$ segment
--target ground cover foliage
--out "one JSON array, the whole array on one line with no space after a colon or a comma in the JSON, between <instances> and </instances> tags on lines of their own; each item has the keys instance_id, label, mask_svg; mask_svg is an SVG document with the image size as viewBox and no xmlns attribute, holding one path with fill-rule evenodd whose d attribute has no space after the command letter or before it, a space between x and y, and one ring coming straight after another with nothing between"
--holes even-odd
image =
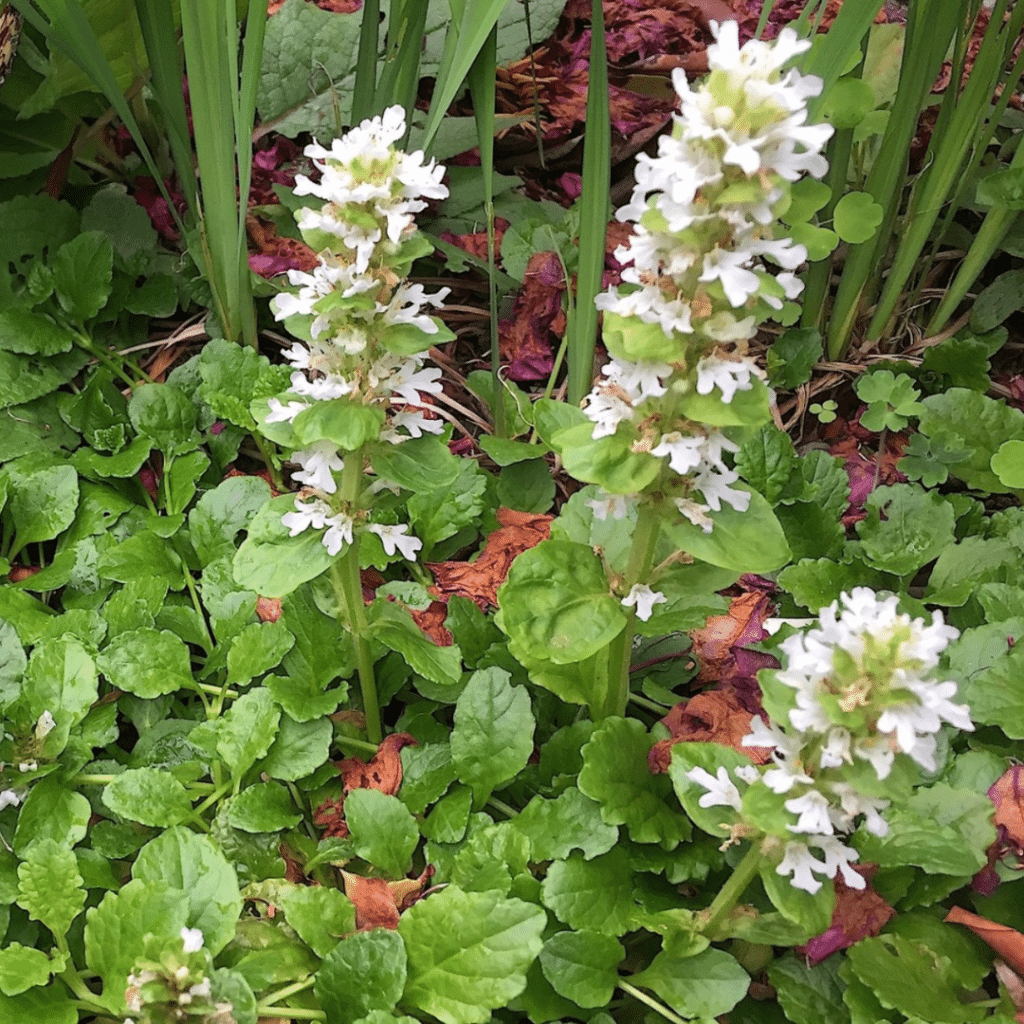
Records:
<instances>
[{"instance_id":1,"label":"ground cover foliage","mask_svg":"<svg viewBox=\"0 0 1024 1024\"><path fill-rule=\"evenodd\" d=\"M0 2L0 560L0 1019L57 1024L128 1022L638 1022L1004 1024L1024 1019L1021 614L1024 543L1024 377L1018 373L1021 237L1020 5L739 3L407 2L72 3Z\"/></svg>"}]
</instances>

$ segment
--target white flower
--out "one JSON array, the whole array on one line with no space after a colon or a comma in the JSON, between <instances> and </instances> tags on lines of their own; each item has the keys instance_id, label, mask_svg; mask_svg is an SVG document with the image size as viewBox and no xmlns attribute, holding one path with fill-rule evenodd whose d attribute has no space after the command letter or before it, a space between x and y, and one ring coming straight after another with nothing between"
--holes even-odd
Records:
<instances>
[{"instance_id":1,"label":"white flower","mask_svg":"<svg viewBox=\"0 0 1024 1024\"><path fill-rule=\"evenodd\" d=\"M758 291L760 284L759 275L746 268L753 259L753 252L743 249L732 251L717 247L704 256L702 273L698 279L703 282L720 281L728 302L735 308L740 308L746 303L747 299Z\"/></svg>"},{"instance_id":2,"label":"white flower","mask_svg":"<svg viewBox=\"0 0 1024 1024\"><path fill-rule=\"evenodd\" d=\"M47 710L44 710L37 720L34 731L36 740L41 741L54 729L56 724L51 713Z\"/></svg>"},{"instance_id":3,"label":"white flower","mask_svg":"<svg viewBox=\"0 0 1024 1024\"><path fill-rule=\"evenodd\" d=\"M844 763L852 763L851 750L851 734L847 729L840 727L834 727L828 730L826 742L822 749L820 757L820 765L823 769L840 767Z\"/></svg>"},{"instance_id":4,"label":"white flower","mask_svg":"<svg viewBox=\"0 0 1024 1024\"><path fill-rule=\"evenodd\" d=\"M282 523L289 531L289 535L294 537L311 527L315 529L322 529L333 511L323 500L314 498L311 502L304 502L298 495L294 501L296 511L287 513L282 516Z\"/></svg>"},{"instance_id":5,"label":"white flower","mask_svg":"<svg viewBox=\"0 0 1024 1024\"><path fill-rule=\"evenodd\" d=\"M392 404L397 399L413 405L424 405L423 393L438 394L443 390L439 381L443 372L435 366L421 369L422 357L412 357L404 360L396 370L380 378L380 387L390 389L393 395Z\"/></svg>"},{"instance_id":6,"label":"white flower","mask_svg":"<svg viewBox=\"0 0 1024 1024\"><path fill-rule=\"evenodd\" d=\"M690 302L678 295L670 298L656 286L645 287L620 295L616 287L609 288L607 292L597 296L594 302L598 309L615 313L624 317L638 317L643 323L659 323L666 337L671 338L676 333L692 333Z\"/></svg>"},{"instance_id":7,"label":"white flower","mask_svg":"<svg viewBox=\"0 0 1024 1024\"><path fill-rule=\"evenodd\" d=\"M0 812L9 806L17 806L21 803L23 796L13 789L9 789L0 791Z\"/></svg>"},{"instance_id":8,"label":"white flower","mask_svg":"<svg viewBox=\"0 0 1024 1024\"><path fill-rule=\"evenodd\" d=\"M596 424L591 436L594 440L614 434L620 422L633 420L633 407L621 395L617 388L598 382L595 388L586 397L582 412Z\"/></svg>"},{"instance_id":9,"label":"white flower","mask_svg":"<svg viewBox=\"0 0 1024 1024\"><path fill-rule=\"evenodd\" d=\"M642 621L647 621L653 613L654 606L661 603L666 603L667 599L664 594L653 590L645 584L634 584L627 595L621 600L621 604L628 607L635 606L637 617Z\"/></svg>"},{"instance_id":10,"label":"white flower","mask_svg":"<svg viewBox=\"0 0 1024 1024\"><path fill-rule=\"evenodd\" d=\"M719 766L714 776L701 767L695 767L685 774L687 778L709 791L698 799L698 805L705 808L718 805L724 805L729 806L738 811L742 810L742 801L739 791L729 776L727 768L723 766Z\"/></svg>"},{"instance_id":11,"label":"white flower","mask_svg":"<svg viewBox=\"0 0 1024 1024\"><path fill-rule=\"evenodd\" d=\"M813 872L828 875L827 865L813 856L806 843L791 841L785 844L784 856L776 871L781 876L792 876L793 886L813 894L819 890L822 883L814 877Z\"/></svg>"},{"instance_id":12,"label":"white flower","mask_svg":"<svg viewBox=\"0 0 1024 1024\"><path fill-rule=\"evenodd\" d=\"M713 529L713 521L705 514L710 510L709 506L698 503L689 499L675 498L674 502L680 513L694 525L699 527L705 533L711 533Z\"/></svg>"},{"instance_id":13,"label":"white flower","mask_svg":"<svg viewBox=\"0 0 1024 1024\"><path fill-rule=\"evenodd\" d=\"M330 555L335 556L341 551L343 547L353 543L353 531L354 521L344 513L340 512L325 519L325 523L328 527L322 538L322 542Z\"/></svg>"},{"instance_id":14,"label":"white flower","mask_svg":"<svg viewBox=\"0 0 1024 1024\"><path fill-rule=\"evenodd\" d=\"M309 408L309 403L290 400L285 406L276 398L270 398L268 402L269 411L265 419L265 423L284 422L292 422L298 414Z\"/></svg>"},{"instance_id":15,"label":"white flower","mask_svg":"<svg viewBox=\"0 0 1024 1024\"><path fill-rule=\"evenodd\" d=\"M423 412L407 409L403 409L390 416L390 423L392 428L402 428L408 431L408 435L416 439L426 433L439 434L444 431L444 422L440 419L429 419ZM394 441L406 440L407 438L400 435L384 438Z\"/></svg>"},{"instance_id":16,"label":"white flower","mask_svg":"<svg viewBox=\"0 0 1024 1024\"><path fill-rule=\"evenodd\" d=\"M183 942L183 948L185 953L191 953L196 952L202 948L204 943L204 939L203 932L197 928L193 928L183 927L179 933Z\"/></svg>"},{"instance_id":17,"label":"white flower","mask_svg":"<svg viewBox=\"0 0 1024 1024\"><path fill-rule=\"evenodd\" d=\"M333 442L322 440L311 444L308 448L294 452L291 457L291 461L297 463L303 467L301 472L291 474L295 480L328 494L334 494L338 488L332 472L342 472L344 463L339 454L339 449Z\"/></svg>"},{"instance_id":18,"label":"white flower","mask_svg":"<svg viewBox=\"0 0 1024 1024\"><path fill-rule=\"evenodd\" d=\"M798 816L797 824L787 826L792 832L829 835L833 834L833 828L829 813L830 805L828 799L821 793L815 790L810 790L802 795L785 801L785 808Z\"/></svg>"},{"instance_id":19,"label":"white flower","mask_svg":"<svg viewBox=\"0 0 1024 1024\"><path fill-rule=\"evenodd\" d=\"M624 519L628 513L628 507L627 496L609 493L599 488L595 499L590 499L585 502L593 511L595 519L603 521L610 517L616 520Z\"/></svg>"},{"instance_id":20,"label":"white flower","mask_svg":"<svg viewBox=\"0 0 1024 1024\"><path fill-rule=\"evenodd\" d=\"M662 435L658 445L651 449L650 454L657 457L669 459L670 469L681 475L686 474L701 465L706 439L702 434L684 435L675 430Z\"/></svg>"},{"instance_id":21,"label":"white flower","mask_svg":"<svg viewBox=\"0 0 1024 1024\"><path fill-rule=\"evenodd\" d=\"M367 529L380 537L386 555L390 556L395 554L396 549L401 552L402 557L408 560L414 560L417 552L422 548L422 541L413 536L405 536L409 528L406 524L393 525L387 524L369 524Z\"/></svg>"},{"instance_id":22,"label":"white flower","mask_svg":"<svg viewBox=\"0 0 1024 1024\"><path fill-rule=\"evenodd\" d=\"M666 394L667 388L661 384L661 379L671 374L673 369L671 365L662 362L648 361L628 362L612 357L609 363L601 368L609 383L619 386L631 402L635 403L649 397L659 397Z\"/></svg>"},{"instance_id":23,"label":"white flower","mask_svg":"<svg viewBox=\"0 0 1024 1024\"><path fill-rule=\"evenodd\" d=\"M710 394L715 387L719 388L722 394L722 402L729 404L737 391L752 389L751 376L760 376L760 372L755 362L751 359L729 360L713 354L699 360L697 364L697 382L696 389L699 394Z\"/></svg>"},{"instance_id":24,"label":"white flower","mask_svg":"<svg viewBox=\"0 0 1024 1024\"><path fill-rule=\"evenodd\" d=\"M29 762L22 762L18 764L18 769L23 774L36 771L38 768L38 763L34 760Z\"/></svg>"},{"instance_id":25,"label":"white flower","mask_svg":"<svg viewBox=\"0 0 1024 1024\"><path fill-rule=\"evenodd\" d=\"M858 859L858 853L844 844L836 837L820 836L809 841L821 850L825 857L825 869L828 877L834 877L838 871L848 887L860 890L866 887L865 879L857 872L853 870L849 865Z\"/></svg>"}]
</instances>

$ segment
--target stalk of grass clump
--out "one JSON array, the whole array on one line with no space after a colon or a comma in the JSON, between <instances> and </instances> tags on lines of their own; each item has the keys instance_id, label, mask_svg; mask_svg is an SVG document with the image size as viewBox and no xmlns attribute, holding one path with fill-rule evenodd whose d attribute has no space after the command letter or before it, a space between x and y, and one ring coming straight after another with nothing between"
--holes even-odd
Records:
<instances>
[{"instance_id":1,"label":"stalk of grass clump","mask_svg":"<svg viewBox=\"0 0 1024 1024\"><path fill-rule=\"evenodd\" d=\"M411 117L415 103L418 87L420 63L427 13L429 5L418 0L392 0L388 22L388 41L383 68L377 84L371 115L379 114L388 107L397 104L404 108L407 133L411 127Z\"/></svg>"},{"instance_id":2,"label":"stalk of grass clump","mask_svg":"<svg viewBox=\"0 0 1024 1024\"><path fill-rule=\"evenodd\" d=\"M245 236L245 215L251 160L251 135L255 111L255 82L257 75L267 6L256 0L249 0L243 70L250 80L239 86L237 57L239 40L233 0L181 0L182 29L196 149L200 169L201 213L198 229L200 250L208 267L215 309L225 337L257 347L255 315Z\"/></svg>"},{"instance_id":3,"label":"stalk of grass clump","mask_svg":"<svg viewBox=\"0 0 1024 1024\"><path fill-rule=\"evenodd\" d=\"M957 78L950 81L943 104L950 112L940 135L933 134L930 163L918 183L903 224L900 243L882 293L867 330L867 339L877 339L886 331L909 279L917 267L935 222L959 179L966 174L984 151L995 127L991 99L1009 54L1024 24L1024 4L1018 4L1004 25L1002 16L1009 0L1000 0L995 8L965 88L959 93ZM1017 80L1003 82L1004 91L1013 92L1021 69L1017 67ZM970 38L972 22L964 28L964 37ZM968 157L973 148L974 158Z\"/></svg>"},{"instance_id":4,"label":"stalk of grass clump","mask_svg":"<svg viewBox=\"0 0 1024 1024\"><path fill-rule=\"evenodd\" d=\"M31 0L10 0L31 26L40 32L50 46L58 48L77 65L104 96L130 133L146 166L156 183L179 230L184 233L184 226L163 182L163 175L134 113L119 86L111 66L81 4L76 0L35 0L35 7ZM180 78L177 87L180 96Z\"/></svg>"},{"instance_id":5,"label":"stalk of grass clump","mask_svg":"<svg viewBox=\"0 0 1024 1024\"><path fill-rule=\"evenodd\" d=\"M897 92L888 124L864 188L884 210L879 230L873 238L850 247L828 327L826 351L829 359L836 360L844 354L850 342L856 322L864 307L873 304L874 284L879 278L901 202L911 144L915 135L919 116L958 26L960 14L956 6L947 2L935 3L913 3L909 8L906 39Z\"/></svg>"},{"instance_id":6,"label":"stalk of grass clump","mask_svg":"<svg viewBox=\"0 0 1024 1024\"><path fill-rule=\"evenodd\" d=\"M356 124L372 116L376 88L378 55L379 51L380 9L379 0L364 0L363 5L351 108L351 123Z\"/></svg>"},{"instance_id":7,"label":"stalk of grass clump","mask_svg":"<svg viewBox=\"0 0 1024 1024\"><path fill-rule=\"evenodd\" d=\"M594 301L601 289L607 227L610 211L610 177L611 143L607 55L602 0L592 0L591 38L583 160L582 193L579 202L580 217L578 266L575 304L567 324L568 360L568 398L571 403L579 404L591 388L597 329L597 311ZM571 287L567 292L568 302L573 305Z\"/></svg>"},{"instance_id":8,"label":"stalk of grass clump","mask_svg":"<svg viewBox=\"0 0 1024 1024\"><path fill-rule=\"evenodd\" d=\"M433 140L447 111L469 74L475 60L487 41L506 5L504 0L448 0L452 16L424 130L423 145L425 152L429 155Z\"/></svg>"},{"instance_id":9,"label":"stalk of grass clump","mask_svg":"<svg viewBox=\"0 0 1024 1024\"><path fill-rule=\"evenodd\" d=\"M494 209L493 203L494 187L494 143L495 119L497 30L495 25L491 31L472 66L468 78L477 129L482 174L484 182L487 238L490 353L492 382L491 391L492 398L491 409L495 435L502 438L507 434L501 390L495 252Z\"/></svg>"}]
</instances>

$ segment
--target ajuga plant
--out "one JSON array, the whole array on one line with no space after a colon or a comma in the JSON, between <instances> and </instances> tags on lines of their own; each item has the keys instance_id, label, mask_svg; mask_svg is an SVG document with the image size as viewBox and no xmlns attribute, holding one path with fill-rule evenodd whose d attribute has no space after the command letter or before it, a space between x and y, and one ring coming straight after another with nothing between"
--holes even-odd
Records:
<instances>
[{"instance_id":1,"label":"ajuga plant","mask_svg":"<svg viewBox=\"0 0 1024 1024\"><path fill-rule=\"evenodd\" d=\"M442 432L444 423L423 413L424 396L440 392L440 369L424 367L427 347L454 336L424 308L441 304L448 289L431 294L406 280L413 261L432 249L415 228L414 215L426 207L425 198L446 197L442 167L393 148L406 131L402 108L395 105L335 140L329 150L314 143L304 150L322 174L318 183L299 175L295 192L324 200L320 208L302 208L297 221L305 239L321 255L314 272L288 271L293 291L283 292L274 300L275 315L297 339L285 356L294 369L288 391L257 406L262 432L287 450L302 491L271 501L265 517L271 531L313 537L313 552L303 567L283 580L267 576L268 563L258 555L258 541L240 551L235 570L239 581L259 585L263 593L285 592L328 569L356 642L369 734L379 742L380 730L359 573L361 539L375 538L378 559L413 558L422 545L390 509L370 510L379 491L408 482L408 473L387 471L405 460L392 458L389 448ZM370 482L363 471L371 460L380 473ZM443 460L448 453L440 441L429 451Z\"/></svg>"},{"instance_id":2,"label":"ajuga plant","mask_svg":"<svg viewBox=\"0 0 1024 1024\"><path fill-rule=\"evenodd\" d=\"M821 177L828 169L820 150L833 131L828 125L807 125L806 100L820 91L821 80L783 67L811 45L786 28L773 43L750 41L740 49L735 21L713 27L717 42L708 49L710 75L693 90L680 69L673 78L680 105L672 133L660 139L657 157L640 156L633 199L616 216L636 224L628 244L616 250L626 283L597 297L604 314L603 339L610 358L578 416L545 408L562 425L549 436L570 475L599 488L587 500L598 521L610 517L632 532L632 546L621 564L605 551L605 563L591 573L597 588L606 569L616 601L595 600L585 638L566 639L569 629L540 625L518 595L544 573L534 568L558 555L543 546L519 560L504 591L501 618L516 652L531 662L537 680L588 705L596 718L624 713L628 692L629 655L636 626L662 633L675 628L696 587L721 580L712 573L701 580L694 558L723 570L766 571L783 565L789 552L767 503L742 485L727 460L745 434L770 420L769 392L746 348L761 323L770 317L792 322L802 285L793 272L806 260L806 248L793 242L778 219L789 207L791 184L806 174ZM576 673L542 664L537 655L551 664L581 666ZM536 642L545 629L552 635L544 646ZM783 269L770 272L764 258Z\"/></svg>"}]
</instances>

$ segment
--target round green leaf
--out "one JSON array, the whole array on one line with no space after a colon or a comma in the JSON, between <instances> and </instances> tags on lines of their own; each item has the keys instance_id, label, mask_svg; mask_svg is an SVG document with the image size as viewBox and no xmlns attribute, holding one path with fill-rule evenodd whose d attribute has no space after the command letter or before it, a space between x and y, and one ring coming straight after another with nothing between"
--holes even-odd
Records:
<instances>
[{"instance_id":1,"label":"round green leaf","mask_svg":"<svg viewBox=\"0 0 1024 1024\"><path fill-rule=\"evenodd\" d=\"M190 816L192 808L187 794L181 783L168 772L153 768L130 769L115 777L103 790L103 803L117 814L130 820L157 827L169 827L180 823Z\"/></svg>"},{"instance_id":2,"label":"round green leaf","mask_svg":"<svg viewBox=\"0 0 1024 1024\"><path fill-rule=\"evenodd\" d=\"M686 1016L711 1019L729 1011L745 996L751 979L745 969L729 954L716 948L708 948L695 956L683 959L660 952L646 970L630 977L631 983L651 990L677 1012Z\"/></svg>"},{"instance_id":3,"label":"round green leaf","mask_svg":"<svg viewBox=\"0 0 1024 1024\"><path fill-rule=\"evenodd\" d=\"M402 994L407 975L406 954L401 937L393 931L378 929L370 932L358 932L339 942L327 955L316 977L314 991L329 1020L338 1024L353 1024L374 1010L387 1011L389 1016Z\"/></svg>"},{"instance_id":4,"label":"round green leaf","mask_svg":"<svg viewBox=\"0 0 1024 1024\"><path fill-rule=\"evenodd\" d=\"M805 223L797 223L790 226L790 234L794 241L804 246L808 253L808 259L812 262L824 259L830 255L839 243L839 237L835 232L828 229Z\"/></svg>"},{"instance_id":5,"label":"round green leaf","mask_svg":"<svg viewBox=\"0 0 1024 1024\"><path fill-rule=\"evenodd\" d=\"M874 90L867 82L859 78L842 78L831 86L822 100L821 117L838 129L847 129L856 127L875 106Z\"/></svg>"},{"instance_id":6,"label":"round green leaf","mask_svg":"<svg viewBox=\"0 0 1024 1024\"><path fill-rule=\"evenodd\" d=\"M189 651L185 643L169 630L158 630L151 628L142 628L117 635L98 657L98 666L112 686L145 699L149 699L179 690L193 688Z\"/></svg>"},{"instance_id":7,"label":"round green leaf","mask_svg":"<svg viewBox=\"0 0 1024 1024\"><path fill-rule=\"evenodd\" d=\"M253 784L231 799L227 814L229 824L233 827L249 833L263 833L280 831L297 825L302 816L295 808L288 790L279 784L271 782Z\"/></svg>"},{"instance_id":8,"label":"round green leaf","mask_svg":"<svg viewBox=\"0 0 1024 1024\"><path fill-rule=\"evenodd\" d=\"M558 994L585 1008L603 1007L609 1002L618 983L617 965L624 959L625 951L614 937L586 931L564 931L557 933L546 942L538 958L544 975Z\"/></svg>"},{"instance_id":9,"label":"round green leaf","mask_svg":"<svg viewBox=\"0 0 1024 1024\"><path fill-rule=\"evenodd\" d=\"M626 617L619 601L609 593L609 585L600 561L589 547L571 542L548 540L521 554L513 563L506 582L499 590L501 626L510 637L528 647L532 652L557 664L565 664L584 660L606 646L625 627Z\"/></svg>"},{"instance_id":10,"label":"round green leaf","mask_svg":"<svg viewBox=\"0 0 1024 1024\"><path fill-rule=\"evenodd\" d=\"M874 237L884 215L884 209L866 192L850 192L843 196L835 206L833 223L836 232L842 240L851 243L862 243Z\"/></svg>"}]
</instances>

